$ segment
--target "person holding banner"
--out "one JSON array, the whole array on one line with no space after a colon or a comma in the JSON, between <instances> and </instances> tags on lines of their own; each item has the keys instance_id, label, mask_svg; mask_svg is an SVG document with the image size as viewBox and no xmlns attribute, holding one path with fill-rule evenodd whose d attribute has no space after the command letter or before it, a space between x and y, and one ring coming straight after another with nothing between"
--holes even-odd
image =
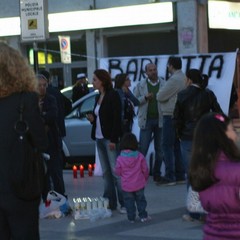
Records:
<instances>
[{"instance_id":1,"label":"person holding banner","mask_svg":"<svg viewBox=\"0 0 240 240\"><path fill-rule=\"evenodd\" d=\"M153 169L153 177L154 181L159 182L162 180L161 174L162 154L161 146L162 124L162 113L161 109L160 104L156 99L156 95L159 90L163 85L164 81L158 77L158 73L156 65L152 63L148 63L145 67L147 78L142 80L138 83L134 89L133 93L140 103L138 107L138 123L140 130L140 134L139 138L140 144L140 152L146 157L150 144L152 140L152 134L153 136L155 155L155 161Z\"/></svg>"},{"instance_id":2,"label":"person holding banner","mask_svg":"<svg viewBox=\"0 0 240 240\"><path fill-rule=\"evenodd\" d=\"M169 186L174 185L177 183L185 183L185 174L182 156L181 153L179 140L176 137L175 130L172 118L178 92L185 88L185 76L181 69L182 67L182 62L180 57L169 57L167 66L168 70L171 75L164 86L158 91L157 96L157 100L160 102L163 115L162 144L163 155L164 157L165 168L166 170L164 179L157 185L164 185Z\"/></svg>"}]
</instances>

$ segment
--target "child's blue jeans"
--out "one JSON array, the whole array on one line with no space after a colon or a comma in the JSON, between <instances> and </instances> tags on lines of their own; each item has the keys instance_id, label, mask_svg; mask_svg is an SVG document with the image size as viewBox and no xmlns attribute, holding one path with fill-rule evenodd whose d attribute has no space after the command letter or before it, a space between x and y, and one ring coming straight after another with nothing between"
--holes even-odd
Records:
<instances>
[{"instance_id":1,"label":"child's blue jeans","mask_svg":"<svg viewBox=\"0 0 240 240\"><path fill-rule=\"evenodd\" d=\"M123 191L124 204L126 208L127 212L128 220L130 221L134 221L136 217L136 207L138 211L138 217L139 215L140 219L149 217L148 216L148 214L146 210L147 202L145 198L144 192L144 188L134 192L129 192Z\"/></svg>"}]
</instances>

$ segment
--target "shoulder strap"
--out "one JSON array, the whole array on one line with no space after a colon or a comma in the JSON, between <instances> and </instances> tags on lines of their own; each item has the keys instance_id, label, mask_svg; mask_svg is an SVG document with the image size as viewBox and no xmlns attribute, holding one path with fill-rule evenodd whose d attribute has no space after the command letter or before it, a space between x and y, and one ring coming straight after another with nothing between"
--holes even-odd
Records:
<instances>
[{"instance_id":1,"label":"shoulder strap","mask_svg":"<svg viewBox=\"0 0 240 240\"><path fill-rule=\"evenodd\" d=\"M19 114L19 121L23 121L23 114L24 108L23 97L23 93L21 93L20 98Z\"/></svg>"}]
</instances>

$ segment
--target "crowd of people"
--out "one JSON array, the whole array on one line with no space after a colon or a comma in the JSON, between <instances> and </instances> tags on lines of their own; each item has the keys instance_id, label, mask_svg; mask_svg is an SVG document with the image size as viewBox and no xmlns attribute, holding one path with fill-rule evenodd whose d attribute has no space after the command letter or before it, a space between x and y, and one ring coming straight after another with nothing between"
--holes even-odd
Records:
<instances>
[{"instance_id":1,"label":"crowd of people","mask_svg":"<svg viewBox=\"0 0 240 240\"><path fill-rule=\"evenodd\" d=\"M154 63L148 63L145 67L146 78L142 80L130 91L131 81L128 75L124 73L116 75L113 83L110 73L103 69L96 69L93 74L93 87L99 91L95 101L93 111L88 113L86 117L92 125L91 137L95 140L103 175L104 197L109 199L109 208L126 214L130 223L135 223L138 214L141 222L152 220L147 211L147 198L144 193L150 172L146 157L152 139L155 155L153 170L153 178L157 186L171 186L180 183L186 183L186 197L189 193L188 211L184 218L186 220L202 219L203 213L206 218L204 230L204 240L211 240L240 238L239 224L240 202L238 182L240 178L238 172L240 153L236 145L237 136L235 132L230 118L224 114L214 93L207 88L208 82L208 76L203 74L197 69L190 69L185 75L182 70L182 62L180 57L169 57L167 65L169 78L165 80L159 77L157 67ZM18 235L25 239L39 239L38 218L38 208L40 201L46 201L47 194L51 189L67 197L64 182L62 169L63 161L61 154L62 146L62 139L66 134L64 122L64 98L59 90L52 86L50 73L44 69L35 74L22 55L16 50L4 43L0 43L0 107L5 114L1 118L1 123L0 133L1 137L0 152L1 161L0 176L1 193L0 204L0 228L2 239L16 239ZM46 173L41 197L27 202L22 199L18 199L8 181L9 165L9 153L14 137L14 123L17 119L18 113L18 99L21 94L25 96L26 102L24 106L24 119L29 124L28 132L34 147L40 151L49 155L49 160L45 159ZM78 74L76 83L73 89L73 102L89 92L85 74ZM139 137L132 133L133 120L136 114L139 128ZM165 166L164 175L161 171L163 162ZM138 107L137 114L134 107Z\"/></svg>"}]
</instances>

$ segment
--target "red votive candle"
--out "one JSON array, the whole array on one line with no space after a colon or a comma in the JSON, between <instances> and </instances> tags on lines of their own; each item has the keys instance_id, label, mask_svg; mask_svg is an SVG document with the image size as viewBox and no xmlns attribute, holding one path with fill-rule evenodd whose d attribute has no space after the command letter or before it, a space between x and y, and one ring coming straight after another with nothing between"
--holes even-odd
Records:
<instances>
[{"instance_id":1,"label":"red votive candle","mask_svg":"<svg viewBox=\"0 0 240 240\"><path fill-rule=\"evenodd\" d=\"M88 175L91 176L93 175L93 168L92 164L88 164Z\"/></svg>"},{"instance_id":2,"label":"red votive candle","mask_svg":"<svg viewBox=\"0 0 240 240\"><path fill-rule=\"evenodd\" d=\"M82 165L80 165L80 177L83 178L84 176L84 166Z\"/></svg>"},{"instance_id":3,"label":"red votive candle","mask_svg":"<svg viewBox=\"0 0 240 240\"><path fill-rule=\"evenodd\" d=\"M77 166L74 165L73 168L73 178L77 178Z\"/></svg>"}]
</instances>

